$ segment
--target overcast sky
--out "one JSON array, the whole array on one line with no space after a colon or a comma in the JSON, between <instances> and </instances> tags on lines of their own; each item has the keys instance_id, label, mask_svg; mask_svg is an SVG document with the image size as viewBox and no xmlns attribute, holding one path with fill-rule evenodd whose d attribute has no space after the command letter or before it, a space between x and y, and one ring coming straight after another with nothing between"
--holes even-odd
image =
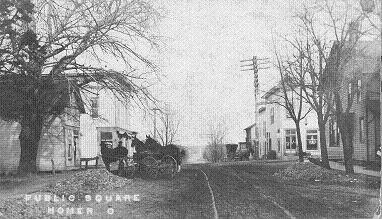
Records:
<instances>
[{"instance_id":1,"label":"overcast sky","mask_svg":"<svg viewBox=\"0 0 382 219\"><path fill-rule=\"evenodd\" d=\"M159 84L155 86L154 93L159 99L168 102L182 120L178 138L181 145L206 145L209 124L221 122L225 124L228 130L226 142L235 143L245 140L245 134L243 129L253 123L254 94L253 87L253 71L240 71L240 60L251 59L254 55L260 57L272 57L273 46L272 41L281 39L276 35L284 35L292 29L293 22L291 17L294 11L300 7L299 1L283 0L270 1L266 0L226 0L222 1L212 0L180 0L176 1L162 0L156 2L161 8L164 17L159 24L159 30L165 45L157 56L151 58L159 65L161 74L166 75ZM275 85L278 73L272 68L265 70L260 70L259 75L260 90L266 90Z\"/></svg>"},{"instance_id":2,"label":"overcast sky","mask_svg":"<svg viewBox=\"0 0 382 219\"><path fill-rule=\"evenodd\" d=\"M248 126L254 122L252 113L254 105L253 76L252 71L240 71L240 60L253 58L251 56L268 57L272 54L271 35L276 28L288 28L289 6L287 1L236 0L216 1L195 0L167 1L162 0L160 4L163 9L165 17L160 22L160 34L164 37L165 47L161 53L158 62L162 73L167 75L162 84L156 87L156 93L161 99L169 102L182 119L179 131L179 143L189 145L205 145L210 124L221 122L226 125L228 132L226 141L234 143L245 140L244 128ZM270 86L275 82L273 70L262 70L259 82Z\"/></svg>"}]
</instances>

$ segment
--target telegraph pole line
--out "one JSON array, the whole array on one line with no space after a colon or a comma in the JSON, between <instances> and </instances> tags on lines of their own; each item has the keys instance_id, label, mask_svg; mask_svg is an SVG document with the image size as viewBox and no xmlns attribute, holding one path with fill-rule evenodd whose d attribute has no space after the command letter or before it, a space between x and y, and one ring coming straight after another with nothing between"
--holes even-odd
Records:
<instances>
[{"instance_id":1,"label":"telegraph pole line","mask_svg":"<svg viewBox=\"0 0 382 219\"><path fill-rule=\"evenodd\" d=\"M162 112L161 109L157 108L153 108L150 110L153 110L154 114L153 122L154 124L154 134L153 132L154 136L153 136L156 141L157 126L156 128L157 125L156 118L157 113L156 115L156 111L158 111Z\"/></svg>"},{"instance_id":2,"label":"telegraph pole line","mask_svg":"<svg viewBox=\"0 0 382 219\"><path fill-rule=\"evenodd\" d=\"M255 113L255 121L256 127L258 124L258 117L257 106L259 90L258 70L261 69L266 69L270 68L268 66L264 67L260 67L262 66L270 63L269 60L269 58L258 58L257 56L253 56L253 58L252 59L244 60L239 61L245 64L240 66L240 67L245 68L240 70L243 71L253 71L254 77L254 91L255 99L254 103ZM253 143L251 139L250 145L253 146ZM252 67L253 68L248 68L248 67ZM254 150L257 148L253 148ZM256 154L258 154L257 151Z\"/></svg>"},{"instance_id":3,"label":"telegraph pole line","mask_svg":"<svg viewBox=\"0 0 382 219\"><path fill-rule=\"evenodd\" d=\"M241 69L241 71L253 71L254 75L254 81L255 95L255 99L257 99L257 96L259 92L258 72L259 69L267 69L270 67L261 67L261 65L267 64L271 63L267 60L269 60L269 58L257 58L257 56L253 56L253 58L248 60L243 60L239 61L242 62L246 63L251 62L251 64L246 64L239 66L242 67L251 67L253 68Z\"/></svg>"}]
</instances>

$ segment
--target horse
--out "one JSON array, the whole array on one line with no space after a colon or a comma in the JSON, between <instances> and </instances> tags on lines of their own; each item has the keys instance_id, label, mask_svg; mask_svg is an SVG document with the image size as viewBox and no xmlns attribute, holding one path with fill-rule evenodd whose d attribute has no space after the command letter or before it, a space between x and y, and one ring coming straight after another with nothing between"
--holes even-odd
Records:
<instances>
[{"instance_id":1,"label":"horse","mask_svg":"<svg viewBox=\"0 0 382 219\"><path fill-rule=\"evenodd\" d=\"M146 148L145 149L145 144L140 140L136 137L135 136L132 140L131 147L134 147L136 152L139 153L137 152L141 152L145 150Z\"/></svg>"},{"instance_id":2,"label":"horse","mask_svg":"<svg viewBox=\"0 0 382 219\"><path fill-rule=\"evenodd\" d=\"M101 149L102 159L105 165L107 170L110 171L110 163L118 161L120 161L119 165L119 169L123 168L124 163L123 162L121 158L123 158L127 156L128 154L128 149L122 146L122 142L120 141L117 147L113 149L113 148L107 146L105 142L102 142L101 145Z\"/></svg>"},{"instance_id":3,"label":"horse","mask_svg":"<svg viewBox=\"0 0 382 219\"><path fill-rule=\"evenodd\" d=\"M173 157L175 160L177 164L177 172L180 172L180 168L181 166L182 160L185 155L186 154L184 149L181 149L181 147L177 145L173 144L169 144L165 146L163 146L154 139L147 135L145 143L145 147L149 148L155 154L159 154L157 158L160 159L167 155Z\"/></svg>"},{"instance_id":4,"label":"horse","mask_svg":"<svg viewBox=\"0 0 382 219\"><path fill-rule=\"evenodd\" d=\"M159 142L154 139L149 136L151 135L146 135L145 146L146 149L154 153L155 154L160 154L163 149L163 147Z\"/></svg>"},{"instance_id":5,"label":"horse","mask_svg":"<svg viewBox=\"0 0 382 219\"><path fill-rule=\"evenodd\" d=\"M132 141L131 146L135 148L136 153L140 154L145 153L157 153L160 149L162 146L158 143L156 142L154 143L150 141L148 143L144 143L137 138L135 136Z\"/></svg>"}]
</instances>

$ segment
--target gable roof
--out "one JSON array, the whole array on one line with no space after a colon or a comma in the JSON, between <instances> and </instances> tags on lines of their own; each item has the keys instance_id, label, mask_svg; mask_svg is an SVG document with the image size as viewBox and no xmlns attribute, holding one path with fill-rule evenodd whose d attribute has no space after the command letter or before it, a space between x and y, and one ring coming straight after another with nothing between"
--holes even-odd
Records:
<instances>
[{"instance_id":1,"label":"gable roof","mask_svg":"<svg viewBox=\"0 0 382 219\"><path fill-rule=\"evenodd\" d=\"M269 90L262 96L263 99L267 99L274 94L280 90L280 86L279 84L275 86L274 86Z\"/></svg>"},{"instance_id":2,"label":"gable roof","mask_svg":"<svg viewBox=\"0 0 382 219\"><path fill-rule=\"evenodd\" d=\"M245 130L251 129L252 127L256 126L256 123L253 123L253 124L244 129Z\"/></svg>"},{"instance_id":3,"label":"gable roof","mask_svg":"<svg viewBox=\"0 0 382 219\"><path fill-rule=\"evenodd\" d=\"M373 41L359 41L353 51L351 59L346 63L342 71L347 74L356 74L369 73L373 74L381 68L380 60L381 54L381 44L380 40L375 40ZM320 89L332 89L337 85L338 75L335 73L338 72L338 60L340 55L339 52L339 42L333 42L325 68L323 74L324 76L322 86Z\"/></svg>"}]
</instances>

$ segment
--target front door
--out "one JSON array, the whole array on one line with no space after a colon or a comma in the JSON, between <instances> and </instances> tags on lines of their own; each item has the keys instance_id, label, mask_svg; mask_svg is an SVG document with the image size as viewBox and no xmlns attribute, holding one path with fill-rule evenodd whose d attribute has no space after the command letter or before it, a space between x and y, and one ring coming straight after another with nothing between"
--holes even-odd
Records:
<instances>
[{"instance_id":1,"label":"front door","mask_svg":"<svg viewBox=\"0 0 382 219\"><path fill-rule=\"evenodd\" d=\"M79 140L79 129L74 127L66 127L64 128L65 132L65 152L66 166L75 166L79 164L79 159L80 157L78 152L79 144L78 146Z\"/></svg>"},{"instance_id":2,"label":"front door","mask_svg":"<svg viewBox=\"0 0 382 219\"><path fill-rule=\"evenodd\" d=\"M269 146L269 151L273 150L272 149L272 140L273 139L269 138L269 144L268 142Z\"/></svg>"},{"instance_id":3,"label":"front door","mask_svg":"<svg viewBox=\"0 0 382 219\"><path fill-rule=\"evenodd\" d=\"M288 129L290 130L285 130L285 145L286 153L295 153L296 151L297 144L296 137L296 130L294 129Z\"/></svg>"}]
</instances>

